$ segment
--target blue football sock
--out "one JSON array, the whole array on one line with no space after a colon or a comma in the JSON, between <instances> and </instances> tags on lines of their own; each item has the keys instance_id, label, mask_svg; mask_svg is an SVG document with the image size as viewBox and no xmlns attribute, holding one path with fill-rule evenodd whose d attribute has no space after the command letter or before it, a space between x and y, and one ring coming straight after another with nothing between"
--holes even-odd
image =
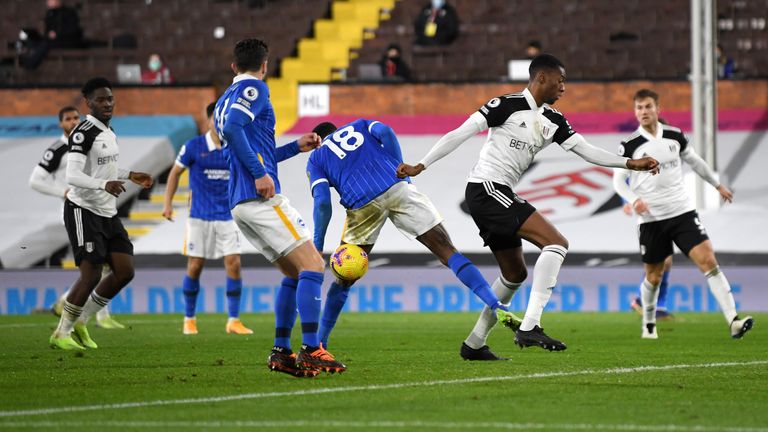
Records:
<instances>
[{"instance_id":1,"label":"blue football sock","mask_svg":"<svg viewBox=\"0 0 768 432\"><path fill-rule=\"evenodd\" d=\"M242 279L233 279L228 277L226 281L226 292L229 318L238 318L240 311L240 305L242 286Z\"/></svg>"},{"instance_id":2,"label":"blue football sock","mask_svg":"<svg viewBox=\"0 0 768 432\"><path fill-rule=\"evenodd\" d=\"M344 287L335 282L331 284L327 294L326 301L323 310L319 330L319 339L326 348L328 345L328 339L347 300L350 291L350 287Z\"/></svg>"},{"instance_id":3,"label":"blue football sock","mask_svg":"<svg viewBox=\"0 0 768 432\"><path fill-rule=\"evenodd\" d=\"M324 276L322 272L304 271L299 274L299 277L296 294L296 300L302 327L302 341L304 345L315 347L319 346L318 330L321 307L321 288Z\"/></svg>"},{"instance_id":4,"label":"blue football sock","mask_svg":"<svg viewBox=\"0 0 768 432\"><path fill-rule=\"evenodd\" d=\"M460 253L456 252L448 259L448 265L458 279L468 287L487 305L492 309L502 306L498 299L476 266Z\"/></svg>"},{"instance_id":5,"label":"blue football sock","mask_svg":"<svg viewBox=\"0 0 768 432\"><path fill-rule=\"evenodd\" d=\"M669 271L665 271L663 274L662 280L660 284L659 290L659 294L657 302L657 309L666 309L666 301L668 285L669 277Z\"/></svg>"},{"instance_id":6,"label":"blue football sock","mask_svg":"<svg viewBox=\"0 0 768 432\"><path fill-rule=\"evenodd\" d=\"M275 336L274 345L280 347L291 349L291 344L290 340L292 329L295 323L297 315L296 295L298 280L286 276L282 281L281 285L277 292L275 300Z\"/></svg>"},{"instance_id":7,"label":"blue football sock","mask_svg":"<svg viewBox=\"0 0 768 432\"><path fill-rule=\"evenodd\" d=\"M186 275L184 276L182 288L185 300L185 317L190 318L195 317L197 299L200 288L200 284L198 279L193 279Z\"/></svg>"}]
</instances>

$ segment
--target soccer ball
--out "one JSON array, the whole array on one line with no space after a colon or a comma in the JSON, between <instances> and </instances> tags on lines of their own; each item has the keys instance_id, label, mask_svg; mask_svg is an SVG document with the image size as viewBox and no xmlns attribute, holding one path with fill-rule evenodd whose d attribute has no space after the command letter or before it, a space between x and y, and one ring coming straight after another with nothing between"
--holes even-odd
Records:
<instances>
[{"instance_id":1,"label":"soccer ball","mask_svg":"<svg viewBox=\"0 0 768 432\"><path fill-rule=\"evenodd\" d=\"M343 244L338 247L330 257L330 268L334 276L342 280L350 282L355 281L363 277L366 273L368 269L368 256L366 252L358 246L351 244Z\"/></svg>"}]
</instances>

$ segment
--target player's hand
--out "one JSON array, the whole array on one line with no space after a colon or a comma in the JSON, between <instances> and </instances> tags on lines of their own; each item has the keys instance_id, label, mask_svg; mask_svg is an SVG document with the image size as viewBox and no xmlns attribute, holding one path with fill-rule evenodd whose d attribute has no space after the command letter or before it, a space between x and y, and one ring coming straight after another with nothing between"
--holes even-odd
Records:
<instances>
[{"instance_id":1,"label":"player's hand","mask_svg":"<svg viewBox=\"0 0 768 432\"><path fill-rule=\"evenodd\" d=\"M725 202L732 203L733 195L732 191L730 190L725 186L721 184L717 187L717 191L720 193L721 197Z\"/></svg>"},{"instance_id":2,"label":"player's hand","mask_svg":"<svg viewBox=\"0 0 768 432\"><path fill-rule=\"evenodd\" d=\"M300 152L307 152L316 148L319 146L322 140L320 138L318 134L313 132L302 136L298 141L299 149Z\"/></svg>"},{"instance_id":3,"label":"player's hand","mask_svg":"<svg viewBox=\"0 0 768 432\"><path fill-rule=\"evenodd\" d=\"M151 188L153 182L152 176L148 174L139 172L130 172L129 178L132 182L139 185L145 189Z\"/></svg>"},{"instance_id":4,"label":"player's hand","mask_svg":"<svg viewBox=\"0 0 768 432\"><path fill-rule=\"evenodd\" d=\"M68 187L66 190L65 188L64 194L63 196L65 200L68 198L68 194L70 190Z\"/></svg>"},{"instance_id":5,"label":"player's hand","mask_svg":"<svg viewBox=\"0 0 768 432\"><path fill-rule=\"evenodd\" d=\"M173 222L173 210L172 206L165 204L162 212L162 216L169 221Z\"/></svg>"},{"instance_id":6,"label":"player's hand","mask_svg":"<svg viewBox=\"0 0 768 432\"><path fill-rule=\"evenodd\" d=\"M628 169L638 171L650 171L652 175L658 174L659 170L659 164L657 160L651 157L645 157L638 159L631 159L627 161L626 166Z\"/></svg>"},{"instance_id":7,"label":"player's hand","mask_svg":"<svg viewBox=\"0 0 768 432\"><path fill-rule=\"evenodd\" d=\"M426 169L425 168L424 165L420 163L414 166L408 164L402 163L397 167L396 173L398 178L403 178L411 176L416 176Z\"/></svg>"},{"instance_id":8,"label":"player's hand","mask_svg":"<svg viewBox=\"0 0 768 432\"><path fill-rule=\"evenodd\" d=\"M623 206L623 211L627 216L631 216L633 213L633 206L632 204L627 202Z\"/></svg>"},{"instance_id":9,"label":"player's hand","mask_svg":"<svg viewBox=\"0 0 768 432\"><path fill-rule=\"evenodd\" d=\"M648 212L648 207L646 203L642 200L640 199L636 199L632 205L632 206L634 210L637 214L640 214Z\"/></svg>"},{"instance_id":10,"label":"player's hand","mask_svg":"<svg viewBox=\"0 0 768 432\"><path fill-rule=\"evenodd\" d=\"M124 181L113 180L115 181L108 181L105 186L104 190L117 198L122 192L125 192Z\"/></svg>"},{"instance_id":11,"label":"player's hand","mask_svg":"<svg viewBox=\"0 0 768 432\"><path fill-rule=\"evenodd\" d=\"M265 199L271 199L275 194L275 186L273 181L269 174L265 174L264 176L255 180L255 184L257 192Z\"/></svg>"}]
</instances>

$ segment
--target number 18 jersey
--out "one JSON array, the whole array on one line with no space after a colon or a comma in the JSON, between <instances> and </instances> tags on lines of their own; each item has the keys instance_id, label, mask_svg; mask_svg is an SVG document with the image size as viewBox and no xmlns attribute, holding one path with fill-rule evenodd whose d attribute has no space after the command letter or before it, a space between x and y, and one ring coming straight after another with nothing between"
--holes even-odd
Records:
<instances>
[{"instance_id":1,"label":"number 18 jersey","mask_svg":"<svg viewBox=\"0 0 768 432\"><path fill-rule=\"evenodd\" d=\"M307 165L307 174L312 188L321 182L328 182L340 195L342 205L348 209L356 209L365 205L397 183L405 180L397 178L396 173L397 166L402 162L384 149L383 142L385 136L384 131L388 127L377 121L359 119L337 129L334 133L326 137L321 146L312 152Z\"/></svg>"}]
</instances>

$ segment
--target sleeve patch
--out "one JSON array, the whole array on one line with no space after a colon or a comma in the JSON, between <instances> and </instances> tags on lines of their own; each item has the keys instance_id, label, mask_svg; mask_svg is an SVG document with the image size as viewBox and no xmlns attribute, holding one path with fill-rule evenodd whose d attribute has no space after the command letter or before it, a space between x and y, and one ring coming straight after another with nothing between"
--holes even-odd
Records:
<instances>
[{"instance_id":1,"label":"sleeve patch","mask_svg":"<svg viewBox=\"0 0 768 432\"><path fill-rule=\"evenodd\" d=\"M258 90L253 86L248 86L250 87L246 87L243 91L243 97L249 101L253 101L257 99L259 94Z\"/></svg>"},{"instance_id":2,"label":"sleeve patch","mask_svg":"<svg viewBox=\"0 0 768 432\"><path fill-rule=\"evenodd\" d=\"M85 138L84 134L81 132L76 132L72 137L72 141L76 144L80 144L84 142Z\"/></svg>"}]
</instances>

